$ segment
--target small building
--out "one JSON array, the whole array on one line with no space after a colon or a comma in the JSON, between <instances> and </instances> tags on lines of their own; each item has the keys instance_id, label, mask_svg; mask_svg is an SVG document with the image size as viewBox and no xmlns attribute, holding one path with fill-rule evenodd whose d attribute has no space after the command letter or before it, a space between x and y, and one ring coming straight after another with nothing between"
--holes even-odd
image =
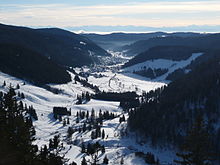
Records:
<instances>
[{"instance_id":1,"label":"small building","mask_svg":"<svg viewBox=\"0 0 220 165\"><path fill-rule=\"evenodd\" d=\"M60 115L58 116L69 115L70 117L71 113L71 109L68 111L66 107L53 107L53 114L56 116Z\"/></svg>"}]
</instances>

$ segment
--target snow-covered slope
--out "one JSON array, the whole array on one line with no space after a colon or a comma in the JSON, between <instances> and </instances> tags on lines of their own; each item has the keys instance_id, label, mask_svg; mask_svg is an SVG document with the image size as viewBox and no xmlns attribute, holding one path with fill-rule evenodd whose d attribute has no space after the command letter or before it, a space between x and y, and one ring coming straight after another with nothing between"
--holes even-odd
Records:
<instances>
[{"instance_id":1,"label":"snow-covered slope","mask_svg":"<svg viewBox=\"0 0 220 165\"><path fill-rule=\"evenodd\" d=\"M155 78L154 80L157 81L164 81L168 75L178 69L183 68L187 66L194 60L200 56L204 54L202 53L193 53L192 56L185 60L177 61L170 60L164 59L160 59L150 60L134 65L123 69L123 72L127 72L132 73L134 71L139 71L145 69L143 68L160 69L168 69L168 72L167 72L161 76Z\"/></svg>"},{"instance_id":2,"label":"snow-covered slope","mask_svg":"<svg viewBox=\"0 0 220 165\"><path fill-rule=\"evenodd\" d=\"M122 156L124 160L124 164L129 165L140 164L145 164L143 159L135 156L135 152L153 152L160 160L160 162L167 163L172 162L175 154L173 151L169 150L155 149L149 145L143 145L140 138L134 134L130 134L127 136L122 136L121 132L125 131L127 122L119 123L119 117L123 114L122 110L119 106L119 102L115 102L96 100L93 99L85 104L79 105L75 105L77 94L87 91L93 94L92 90L84 87L80 84L75 84L75 82L71 82L67 84L59 85L50 85L54 88L62 90L62 93L58 94L51 93L51 92L39 87L37 87L27 82L23 84L24 81L0 72L0 85L6 80L6 87L0 86L0 91L6 92L10 84L15 87L18 83L21 89L17 89L16 92L23 92L26 98L22 100L25 104L34 106L39 119L33 122L36 130L36 139L35 143L40 147L45 144L48 144L49 140L55 136L53 135L60 135L62 143L63 143L65 148L61 154L65 154L65 157L69 159L69 162L75 161L77 164L81 164L81 160L86 154L82 154L80 146L82 142L86 143L99 141L100 144L104 144L106 148L105 154L99 154L100 164L106 154L109 159L109 164L116 165L120 163ZM93 108L98 115L99 110L113 112L118 116L111 120L105 120L101 129L105 129L106 138L104 139L99 138L95 140L91 140L91 131L81 132L82 133L76 132L72 135L72 141L78 141L77 145L73 143L68 143L67 138L67 133L68 127L77 128L82 124L83 120L76 124L76 112L80 110L83 111L91 111ZM117 91L120 89L119 82L125 86L123 90L135 90L135 86L136 86L147 91L165 84L161 83L148 82L143 80L139 80L120 74L115 74L111 72L106 72L104 77L100 79L91 77L89 81L97 84L100 83L100 88L106 90L112 90ZM58 121L53 118L52 110L54 106L60 106L70 108L73 115L69 116L70 124L63 126L63 122ZM91 156L86 156L87 161L91 161ZM108 87L109 79L112 81ZM127 114L124 115L127 119Z\"/></svg>"},{"instance_id":3,"label":"snow-covered slope","mask_svg":"<svg viewBox=\"0 0 220 165\"><path fill-rule=\"evenodd\" d=\"M138 93L138 94L142 94L142 92L147 92L149 91L165 85L167 85L165 83L148 81L150 80L148 79L143 77L132 73L115 73L111 71L107 70L109 71L102 72L103 77L97 78L96 78L93 76L89 76L88 81L93 84L97 85L100 89L102 91L119 92L134 91Z\"/></svg>"}]
</instances>

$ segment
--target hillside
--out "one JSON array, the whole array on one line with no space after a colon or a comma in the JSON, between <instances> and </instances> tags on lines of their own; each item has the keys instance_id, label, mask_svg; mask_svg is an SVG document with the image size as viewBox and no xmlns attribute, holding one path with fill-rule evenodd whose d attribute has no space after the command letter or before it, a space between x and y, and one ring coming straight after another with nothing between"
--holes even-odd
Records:
<instances>
[{"instance_id":1,"label":"hillside","mask_svg":"<svg viewBox=\"0 0 220 165\"><path fill-rule=\"evenodd\" d=\"M55 62L61 65L68 66L76 66L89 65L98 62L97 56L108 56L109 54L104 50L88 39L82 36L60 29L55 28L41 29L34 29L23 27L19 27L0 24L0 43L7 43L24 47L45 56Z\"/></svg>"},{"instance_id":2,"label":"hillside","mask_svg":"<svg viewBox=\"0 0 220 165\"><path fill-rule=\"evenodd\" d=\"M148 145L142 145L138 143L136 137L132 134L129 136L125 136L124 133L126 130L127 123L125 122L119 123L120 117L124 115L127 120L127 113L124 113L119 105L119 101L107 101L92 99L88 102L77 105L77 97L79 96L84 92L95 93L90 88L84 87L80 82L74 83L74 81L60 85L51 85L51 87L63 91L59 94L55 94L42 88L33 85L28 82L24 85L22 80L16 78L0 72L0 83L6 82L6 86L0 85L0 92L7 92L10 84L15 88L19 83L20 88L15 90L16 94L23 93L26 98L22 99L16 95L17 101L21 101L28 106L33 106L38 117L38 121L33 119L33 124L36 131L34 144L38 145L39 149L45 145L48 145L50 139L56 135L60 135L60 143L63 143L64 149L59 153L69 160L67 163L75 162L80 165L84 156L87 161L93 162L92 155L86 153L82 153L82 144L94 144L97 142L105 146L105 153L98 152L99 158L99 163L103 163L103 158L107 155L110 165L120 164L122 157L124 158L124 164L130 165L137 164L144 164L144 159L135 155L136 152L151 152L155 154L155 156L159 158L162 163L171 163L176 153L171 150L156 149ZM97 119L101 109L102 113L108 112L110 113L114 113L116 117L103 120L103 124L99 127L106 132L104 140L100 137L94 139L91 138L91 134L95 129L93 126L91 130L79 131L86 122L87 127L89 124L86 119L80 119L77 117L77 113L85 113L89 112L89 117L94 109L96 117ZM116 76L124 83L130 83L125 85L126 87L124 91L136 90L129 88L133 85L137 86L141 85L146 88L146 91L161 86L165 84L145 81L141 81L136 79L120 75ZM62 116L62 121L54 118L53 113L53 106L66 107L71 110L71 116ZM112 83L114 89L110 89L117 92L120 87L120 83ZM110 78L115 74L109 71L103 74L106 75L105 79ZM101 82L100 78L96 78L92 76L93 78L93 82ZM74 131L69 138L68 131L71 127ZM103 89L108 89L108 83L103 83ZM69 123L63 124L66 119L69 119ZM72 81L75 76L71 73Z\"/></svg>"},{"instance_id":3,"label":"hillside","mask_svg":"<svg viewBox=\"0 0 220 165\"><path fill-rule=\"evenodd\" d=\"M81 34L81 35L86 37L90 39L96 43L98 45L103 48L107 50L116 51L117 51L122 47L126 45L131 44L135 42L141 40L145 40L154 37L165 35L167 33L161 32L157 32L153 33L144 33L140 34L136 33L120 33L102 34L96 34L90 33L86 34L86 33Z\"/></svg>"},{"instance_id":4,"label":"hillside","mask_svg":"<svg viewBox=\"0 0 220 165\"><path fill-rule=\"evenodd\" d=\"M206 50L202 49L195 48L183 46L159 46L151 48L149 50L138 55L133 58L126 63L122 66L122 72L127 72L136 74L145 77L149 78L150 80L157 81L162 81L173 80L177 79L187 73L191 71L195 65L196 66L199 63L205 61L210 58L212 57L212 53Z\"/></svg>"},{"instance_id":5,"label":"hillside","mask_svg":"<svg viewBox=\"0 0 220 165\"><path fill-rule=\"evenodd\" d=\"M184 46L155 46L157 47L153 47L146 51L136 56L127 62L123 67L128 67L136 64L141 63L148 60L163 59L171 60L176 61L186 60L188 58L193 54L191 53L196 53L204 51L204 50L201 49Z\"/></svg>"},{"instance_id":6,"label":"hillside","mask_svg":"<svg viewBox=\"0 0 220 165\"><path fill-rule=\"evenodd\" d=\"M136 64L132 66L122 69L122 72L127 73L125 72L136 74L147 78L152 81L168 82L166 81L169 80L173 80L177 79L185 74L186 74L192 70L192 66L197 64L194 64L194 61L200 61L205 55L205 54L201 52L202 53L192 53L190 57L185 60L176 61L164 59L148 60L144 62ZM178 72L182 71L181 72L181 73Z\"/></svg>"},{"instance_id":7,"label":"hillside","mask_svg":"<svg viewBox=\"0 0 220 165\"><path fill-rule=\"evenodd\" d=\"M138 41L132 44L122 47L122 48L120 49L125 51L125 54L129 55L134 56L146 51L151 48L153 47L160 46L183 46L199 48L204 49L217 49L219 48L220 38L220 34L207 34L205 35L191 36L187 37L175 36L169 36L152 38L145 40Z\"/></svg>"},{"instance_id":8,"label":"hillside","mask_svg":"<svg viewBox=\"0 0 220 165\"><path fill-rule=\"evenodd\" d=\"M170 36L187 37L198 36L202 35L198 33L193 33L187 32L189 33L184 33L180 32L176 33L157 32L152 32L154 33L120 33L102 34L95 34L91 33L87 34L86 33L80 34L90 39L96 43L98 45L103 48L107 50L116 51L123 51L128 50L123 48L126 47L126 45L129 45L141 40L147 40L151 38L166 36ZM130 55L128 52L127 55Z\"/></svg>"},{"instance_id":9,"label":"hillside","mask_svg":"<svg viewBox=\"0 0 220 165\"><path fill-rule=\"evenodd\" d=\"M196 66L192 71L181 78L171 83L166 87L158 89L147 94L140 108L130 112L129 117L129 128L134 131L142 134L147 139L151 139L151 143L154 145L180 145L183 141L183 137L190 129L196 117L202 115L207 125L210 132L212 141L214 144L216 153L219 153L220 149L219 137L220 135L219 107L220 89L219 83L220 75L220 67L219 63L220 59L218 52L215 57Z\"/></svg>"},{"instance_id":10,"label":"hillside","mask_svg":"<svg viewBox=\"0 0 220 165\"><path fill-rule=\"evenodd\" d=\"M56 83L60 84L61 83L66 83L72 80L70 76L65 69L65 68L57 64L50 60L46 57L41 55L38 53L23 47L15 45L9 44L0 44L0 71L29 81L35 83L39 84Z\"/></svg>"},{"instance_id":11,"label":"hillside","mask_svg":"<svg viewBox=\"0 0 220 165\"><path fill-rule=\"evenodd\" d=\"M175 153L180 150L175 147L183 141L182 132L184 133L191 125L192 121L197 114L199 107L203 114L207 115L207 121L209 124L214 143L218 137L218 132L219 125L218 118L219 114L217 101L219 97L218 87L219 71L220 71L219 64L220 58L217 56L211 61L200 64L192 70L188 76L183 78L168 85L168 87L161 87L168 84L152 81L148 81L148 79L131 73L125 73L117 72L118 65L106 67L100 66L75 68L76 73L78 74L80 79L84 80L91 84L98 86L100 90L110 94L116 92L136 92L140 97L142 104L140 108L133 108L132 110L122 109L120 101L105 101L100 98L91 97L90 100L77 103L79 97L86 93L94 94L94 91L79 81L75 82L75 75L70 73L72 81L65 84L48 85L60 91L57 95L45 89L33 85L28 82L24 84L24 80L21 80L6 74L0 73L0 83L6 82L6 85L0 86L0 91L4 92L8 91L9 86L16 87L18 83L21 87L15 90L16 94L23 93L25 97L23 98L16 96L16 98L29 106L33 106L36 111L38 119L33 119L33 124L36 131L35 138L37 139L32 143L37 145L39 149L46 145L50 147L49 142L54 136L58 136L64 148L58 153L67 159L67 164L75 162L79 165L85 156L87 163L94 161L94 155L98 155L98 163L102 163L105 156L108 157L110 165L121 164L122 159L126 165L140 164L146 164L147 160L146 155L153 155L155 159L159 160L161 164L172 164L176 157ZM64 115L60 118L54 118L53 107L65 107L71 112L70 116ZM104 151L98 150L96 154L90 154L88 148L89 144L96 144L97 142L104 147ZM202 57L202 54L195 53L188 58L186 57L185 63L189 64L192 59ZM90 124L93 119L99 123L101 118L102 114L114 114L113 117L102 118L102 122L99 124ZM104 139L102 136L94 137L94 132L98 131L97 126L104 135ZM180 66L184 63L180 60L178 64L175 66ZM182 113L181 107L188 110ZM87 112L89 117L84 117ZM151 91L159 87L155 92ZM215 143L217 148L219 144ZM86 147L85 151L82 146Z\"/></svg>"}]
</instances>

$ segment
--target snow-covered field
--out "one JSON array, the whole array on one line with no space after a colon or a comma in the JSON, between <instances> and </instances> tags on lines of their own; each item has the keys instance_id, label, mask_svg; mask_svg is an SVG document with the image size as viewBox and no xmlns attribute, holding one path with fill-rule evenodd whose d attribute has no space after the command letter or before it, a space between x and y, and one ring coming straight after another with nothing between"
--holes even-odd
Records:
<instances>
[{"instance_id":1,"label":"snow-covered field","mask_svg":"<svg viewBox=\"0 0 220 165\"><path fill-rule=\"evenodd\" d=\"M105 71L107 72L102 72L102 73L104 76L100 78L96 78L92 76L90 76L87 80L93 84L97 85L100 89L102 91L121 92L131 91L135 91L139 94L142 94L143 92L147 92L149 91L165 85L167 84L160 82L154 82L150 81L146 78L132 73L123 73L125 74L119 73L114 73L110 71Z\"/></svg>"},{"instance_id":2,"label":"snow-covered field","mask_svg":"<svg viewBox=\"0 0 220 165\"><path fill-rule=\"evenodd\" d=\"M24 93L25 97L22 101L28 105L32 105L36 110L38 116L38 120L33 122L36 130L36 140L35 142L39 147L48 143L50 139L59 134L63 143L65 148L62 152L69 161L69 163L74 161L78 164L81 164L81 160L86 155L81 153L80 143L84 142L94 142L98 141L106 146L106 150L105 154L101 154L99 158L101 164L106 154L110 161L109 164L115 165L119 164L123 156L125 165L145 164L143 159L135 156L134 152L151 152L155 154L155 156L159 158L161 163L172 163L175 153L171 149L169 150L156 149L147 144L143 145L137 136L131 133L126 136L121 136L121 132L125 130L127 122L119 123L119 117L123 114L122 110L119 106L119 102L115 102L96 100L93 99L86 104L76 105L77 94L79 95L83 92L87 91L93 93L91 89L83 87L82 85L73 81L67 84L59 85L50 85L53 87L62 90L62 93L58 94L51 93L51 92L39 87L37 87L27 82L23 85L24 81L0 72L0 84L4 81L6 81L7 87L0 86L0 91L7 91L9 84L15 87L18 83L20 85L20 89L16 90ZM89 82L99 86L100 90L113 91L136 91L140 94L144 91L148 91L166 84L163 83L145 81L147 79L128 73L129 74L114 73L111 70L100 73L106 76L100 78L96 78L92 76L88 77ZM83 133L75 132L72 136L72 141L80 141L77 145L67 143L67 133L68 127L76 128L80 125L82 125L81 121L76 124L76 111L87 111L91 112L93 108L98 115L99 110L113 112L119 116L111 120L105 120L101 129L105 129L105 133L108 138L103 139L99 138L95 140L91 140L91 131L87 131ZM71 123L63 127L63 123L53 118L52 110L54 106L66 107L71 110L72 114L69 118ZM91 161L91 156L86 156L87 161ZM125 114L125 115L127 119L127 114ZM74 75L72 75L73 79Z\"/></svg>"},{"instance_id":3,"label":"snow-covered field","mask_svg":"<svg viewBox=\"0 0 220 165\"><path fill-rule=\"evenodd\" d=\"M123 72L127 72L132 73L134 71L144 70L143 69L144 67L154 69L168 69L168 72L159 77L155 78L154 81L164 81L168 75L178 69L183 68L187 66L194 60L200 56L204 54L202 53L193 53L192 56L185 60L177 61L175 61L164 59L149 60L123 69Z\"/></svg>"}]
</instances>

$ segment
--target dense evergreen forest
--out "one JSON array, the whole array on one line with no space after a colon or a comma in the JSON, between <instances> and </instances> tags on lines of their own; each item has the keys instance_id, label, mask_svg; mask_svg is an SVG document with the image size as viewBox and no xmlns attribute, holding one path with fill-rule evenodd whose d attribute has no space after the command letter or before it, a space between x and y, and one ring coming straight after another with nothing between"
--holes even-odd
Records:
<instances>
[{"instance_id":1,"label":"dense evergreen forest","mask_svg":"<svg viewBox=\"0 0 220 165\"><path fill-rule=\"evenodd\" d=\"M208 61L210 59L214 58L219 55L220 51L220 50L216 49L217 50L206 50L204 51L202 56L199 56L196 60L192 61L189 65L184 68L181 68L176 70L168 75L166 79L169 80L173 81L178 79L185 75L186 73L190 72L190 71L195 69L198 66L196 65L200 65L204 62Z\"/></svg>"},{"instance_id":2,"label":"dense evergreen forest","mask_svg":"<svg viewBox=\"0 0 220 165\"><path fill-rule=\"evenodd\" d=\"M148 68L144 67L142 70L134 71L132 72L134 73L148 78L153 79L163 75L164 74L168 72L168 69L162 69L158 68L160 69L156 69Z\"/></svg>"},{"instance_id":3,"label":"dense evergreen forest","mask_svg":"<svg viewBox=\"0 0 220 165\"><path fill-rule=\"evenodd\" d=\"M33 82L38 84L57 83L65 83L70 82L71 78L68 72L66 72L65 68L61 66L58 65L44 56L43 56L36 52L26 48L17 45L9 44L0 44L0 70L3 72L13 76Z\"/></svg>"},{"instance_id":4,"label":"dense evergreen forest","mask_svg":"<svg viewBox=\"0 0 220 165\"><path fill-rule=\"evenodd\" d=\"M126 53L126 54L131 55L137 55L150 49L151 48L159 46L181 46L192 47L202 49L210 49L214 50L215 49L219 49L220 38L220 34L205 34L201 35L188 35L188 37L184 37L180 35L178 36L173 35L164 37L156 37L148 39L138 41L130 45L127 45L121 48L123 50L127 50Z\"/></svg>"},{"instance_id":5,"label":"dense evergreen forest","mask_svg":"<svg viewBox=\"0 0 220 165\"><path fill-rule=\"evenodd\" d=\"M164 146L172 144L178 146L184 141L184 137L190 129L198 116L202 116L204 119L207 126L214 149L216 153L220 153L220 135L219 120L220 110L219 106L220 98L220 57L218 56L196 66L190 73L183 76L165 87L150 92L145 95L141 106L130 111L129 114L128 125L131 130L138 132L151 141L152 145L157 146Z\"/></svg>"},{"instance_id":6,"label":"dense evergreen forest","mask_svg":"<svg viewBox=\"0 0 220 165\"><path fill-rule=\"evenodd\" d=\"M187 58L191 57L192 53L197 53L202 52L205 50L186 46L155 46L144 52L139 54L132 59L128 62L122 67L128 67L139 63L144 62L148 60L161 59L166 59L176 61L186 60Z\"/></svg>"},{"instance_id":7,"label":"dense evergreen forest","mask_svg":"<svg viewBox=\"0 0 220 165\"><path fill-rule=\"evenodd\" d=\"M130 101L135 99L138 95L134 92L126 92L122 93L112 92L107 92L103 91L103 92L96 93L93 97L93 98L98 99L109 101Z\"/></svg>"},{"instance_id":8,"label":"dense evergreen forest","mask_svg":"<svg viewBox=\"0 0 220 165\"><path fill-rule=\"evenodd\" d=\"M98 46L93 42L87 38L71 32L64 30L56 28L38 29L33 29L25 27L13 26L5 25L0 23L0 43L7 43L24 47L30 50L47 57L58 64L65 66L72 66L70 67L76 66L89 65L98 62L97 58L95 58L96 55L105 56L110 55L106 51Z\"/></svg>"}]
</instances>

